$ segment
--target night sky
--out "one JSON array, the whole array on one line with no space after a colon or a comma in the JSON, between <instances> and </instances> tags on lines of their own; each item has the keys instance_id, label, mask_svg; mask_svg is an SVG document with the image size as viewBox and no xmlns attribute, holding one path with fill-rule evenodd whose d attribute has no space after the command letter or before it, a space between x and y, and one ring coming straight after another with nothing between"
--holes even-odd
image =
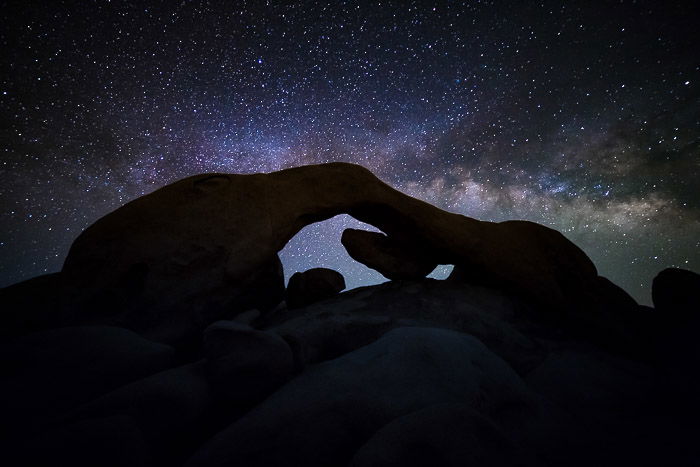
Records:
<instances>
[{"instance_id":1,"label":"night sky","mask_svg":"<svg viewBox=\"0 0 700 467\"><path fill-rule=\"evenodd\" d=\"M699 11L692 3L628 1L398 2L304 2L104 1L3 2L1 34L0 286L59 269L74 238L93 221L128 201L185 176L205 172L266 172L306 164L345 160L366 166L395 188L451 211L486 220L527 219L558 229L587 252L601 271L643 303L650 303L650 280L663 268L673 266L700 271L700 43L697 39ZM339 242L342 228L358 223L344 215L304 229L281 253L286 274L320 265L342 271L350 287L382 281L382 276L349 259Z\"/></svg>"}]
</instances>

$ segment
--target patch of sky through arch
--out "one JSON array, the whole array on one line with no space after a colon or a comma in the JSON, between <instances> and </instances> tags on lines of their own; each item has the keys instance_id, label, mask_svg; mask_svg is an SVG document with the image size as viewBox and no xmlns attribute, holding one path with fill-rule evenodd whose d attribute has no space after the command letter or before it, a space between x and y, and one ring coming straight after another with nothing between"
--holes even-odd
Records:
<instances>
[{"instance_id":1,"label":"patch of sky through arch","mask_svg":"<svg viewBox=\"0 0 700 467\"><path fill-rule=\"evenodd\" d=\"M309 225L296 234L279 253L280 258L284 266L285 284L295 272L304 271L313 268L322 267L336 270L344 276L346 283L346 289L350 289L387 282L386 278L378 272L352 259L348 254L340 241L342 233L346 228L353 228L379 232L377 228L357 220L348 215L339 215L327 220ZM440 265L428 276L437 279L445 279L452 270L452 265Z\"/></svg>"}]
</instances>

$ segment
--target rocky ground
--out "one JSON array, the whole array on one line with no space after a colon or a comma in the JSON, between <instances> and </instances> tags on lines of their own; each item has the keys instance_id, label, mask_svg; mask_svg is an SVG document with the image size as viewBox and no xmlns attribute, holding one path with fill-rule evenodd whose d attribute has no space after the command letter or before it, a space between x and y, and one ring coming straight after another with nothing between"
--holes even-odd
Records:
<instances>
[{"instance_id":1,"label":"rocky ground","mask_svg":"<svg viewBox=\"0 0 700 467\"><path fill-rule=\"evenodd\" d=\"M490 225L414 203L352 166L331 164L335 179L323 186L348 185L329 198L312 197L273 209L260 201L254 223L265 235L224 222L192 225L202 202L209 213L226 208L237 223L256 212L243 194L256 187L266 193L295 182L302 188L327 167L302 168L279 178L245 178L231 196L219 192L233 183L224 175L194 177L174 185L176 189L151 195L100 220L76 241L63 271L0 289L2 320L0 403L2 412L1 465L172 466L419 466L700 465L698 422L700 274L678 269L663 270L653 281L654 308L640 306L597 272L583 253L557 233L535 224ZM344 278L337 272L321 268L294 274L286 288L278 258L279 241L269 243L269 224L285 230L282 243L302 226L342 211L376 222L376 214L391 212L390 219L377 222L388 235L347 231L342 240L353 256L394 280L344 292ZM446 281L423 278L437 261L454 260L455 271ZM486 254L513 236L519 239L493 260ZM418 241L428 245L417 253L408 246ZM358 186L373 195L354 196Z\"/></svg>"}]
</instances>

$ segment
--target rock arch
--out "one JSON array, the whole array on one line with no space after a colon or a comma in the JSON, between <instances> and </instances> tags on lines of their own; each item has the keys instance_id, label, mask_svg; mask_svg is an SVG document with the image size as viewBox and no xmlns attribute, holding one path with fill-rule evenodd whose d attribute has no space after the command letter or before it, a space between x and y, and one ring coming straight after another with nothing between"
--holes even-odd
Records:
<instances>
[{"instance_id":1,"label":"rock arch","mask_svg":"<svg viewBox=\"0 0 700 467\"><path fill-rule=\"evenodd\" d=\"M343 242L352 257L378 269L377 255L362 256L368 245L384 255L417 264L416 275L429 274L428 264L455 264L474 278L482 278L517 292L547 308L560 309L592 302L599 284L596 268L584 252L555 230L528 221L487 222L448 212L394 190L362 166L344 163L330 163L289 169L267 174L203 174L180 180L124 205L91 225L74 241L62 270L65 290L61 306L82 316L101 314L95 304L104 303L106 296L122 294L121 284L135 264L144 265L148 272L136 293L117 299L118 305L103 312L163 342L177 340L187 328L202 326L236 306L273 307L279 287L274 275L279 268L278 252L304 226L344 213L378 228L387 235L346 231ZM268 290L257 297L251 290Z\"/></svg>"}]
</instances>

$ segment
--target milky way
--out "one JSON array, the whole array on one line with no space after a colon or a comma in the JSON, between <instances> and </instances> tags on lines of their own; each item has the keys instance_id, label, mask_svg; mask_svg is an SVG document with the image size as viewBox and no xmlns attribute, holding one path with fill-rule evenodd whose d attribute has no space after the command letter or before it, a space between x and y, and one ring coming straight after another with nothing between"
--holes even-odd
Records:
<instances>
[{"instance_id":1,"label":"milky way","mask_svg":"<svg viewBox=\"0 0 700 467\"><path fill-rule=\"evenodd\" d=\"M672 2L294 2L122 2L118 1L22 2L2 8L2 160L0 168L0 286L59 269L72 241L91 222L128 201L182 177L201 172L266 172L304 164L342 160L362 164L396 188L443 208L484 220L529 219L558 229L587 252L602 273L648 304L651 278L669 265L700 270L700 63L695 36L698 8ZM319 265L343 271L350 287L384 280L379 274L351 261L338 241L343 227L359 223L345 216L305 228L281 253L287 274Z\"/></svg>"}]
</instances>

